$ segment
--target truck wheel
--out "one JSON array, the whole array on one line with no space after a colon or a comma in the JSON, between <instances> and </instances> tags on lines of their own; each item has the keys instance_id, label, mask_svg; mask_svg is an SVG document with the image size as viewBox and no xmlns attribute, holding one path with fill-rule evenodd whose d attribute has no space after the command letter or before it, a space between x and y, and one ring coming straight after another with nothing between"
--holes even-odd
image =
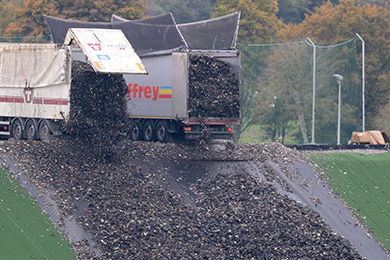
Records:
<instances>
[{"instance_id":1,"label":"truck wheel","mask_svg":"<svg viewBox=\"0 0 390 260\"><path fill-rule=\"evenodd\" d=\"M49 122L47 120L43 120L39 125L38 132L39 137L41 141L48 142L52 140L52 137L49 125Z\"/></svg>"},{"instance_id":2,"label":"truck wheel","mask_svg":"<svg viewBox=\"0 0 390 260\"><path fill-rule=\"evenodd\" d=\"M26 126L25 131L25 135L27 140L35 140L37 137L37 129L36 125L34 121L30 119L27 123Z\"/></svg>"},{"instance_id":3,"label":"truck wheel","mask_svg":"<svg viewBox=\"0 0 390 260\"><path fill-rule=\"evenodd\" d=\"M15 140L21 140L23 137L23 130L21 121L19 119L15 119L12 125L12 135Z\"/></svg>"},{"instance_id":4,"label":"truck wheel","mask_svg":"<svg viewBox=\"0 0 390 260\"><path fill-rule=\"evenodd\" d=\"M143 139L146 141L154 141L155 137L155 133L154 129L153 124L151 121L147 121L144 123L143 130Z\"/></svg>"},{"instance_id":5,"label":"truck wheel","mask_svg":"<svg viewBox=\"0 0 390 260\"><path fill-rule=\"evenodd\" d=\"M168 126L167 125L166 121L160 121L157 123L156 132L157 141L162 142L168 142L169 138Z\"/></svg>"},{"instance_id":6,"label":"truck wheel","mask_svg":"<svg viewBox=\"0 0 390 260\"><path fill-rule=\"evenodd\" d=\"M142 139L142 130L141 126L139 122L135 123L134 123L131 128L131 138L133 141L137 141Z\"/></svg>"}]
</instances>

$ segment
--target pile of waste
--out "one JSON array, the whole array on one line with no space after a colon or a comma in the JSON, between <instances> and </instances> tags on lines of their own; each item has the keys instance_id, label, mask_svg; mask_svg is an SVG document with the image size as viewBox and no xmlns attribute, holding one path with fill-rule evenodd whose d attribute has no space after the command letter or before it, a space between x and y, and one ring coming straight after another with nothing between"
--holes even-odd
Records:
<instances>
[{"instance_id":1,"label":"pile of waste","mask_svg":"<svg viewBox=\"0 0 390 260\"><path fill-rule=\"evenodd\" d=\"M224 117L235 118L239 117L240 104L239 101L239 86L238 77L230 64L219 59L204 55L190 55L189 80L189 117Z\"/></svg>"},{"instance_id":2,"label":"pile of waste","mask_svg":"<svg viewBox=\"0 0 390 260\"><path fill-rule=\"evenodd\" d=\"M122 139L128 130L128 123L126 115L126 104L125 97L127 89L125 81L122 75L96 73L88 63L77 61L72 62L72 78L70 94L71 106L70 115L70 119L67 125L68 129L72 129L72 134L86 142L91 148L93 152L105 159L110 159L112 152L113 154L112 146Z\"/></svg>"},{"instance_id":3,"label":"pile of waste","mask_svg":"<svg viewBox=\"0 0 390 260\"><path fill-rule=\"evenodd\" d=\"M333 232L316 213L300 204L276 192L274 187L264 183L243 170L232 168L226 173L218 173L218 169L213 173L206 171L195 179L190 187L193 198L192 205L182 195L166 187L167 176L178 174L185 176L193 174L189 168L184 172L172 172L174 168L166 166L193 162L214 154L207 147L194 149L183 145L122 141L116 148L121 150L121 158L108 163L91 154L81 141L73 139L48 143L40 142L23 142L9 141L1 144L0 151L18 162L23 173L44 193L55 193L54 199L59 207L60 220L73 217L81 227L92 235L93 244L89 244L87 240L72 241L72 245L79 259L236 259L249 259L361 259L358 253L344 238ZM295 152L277 144L239 144L215 157L225 160L272 160L277 157L283 160L300 156ZM92 252L91 247L99 248L99 253Z\"/></svg>"}]
</instances>

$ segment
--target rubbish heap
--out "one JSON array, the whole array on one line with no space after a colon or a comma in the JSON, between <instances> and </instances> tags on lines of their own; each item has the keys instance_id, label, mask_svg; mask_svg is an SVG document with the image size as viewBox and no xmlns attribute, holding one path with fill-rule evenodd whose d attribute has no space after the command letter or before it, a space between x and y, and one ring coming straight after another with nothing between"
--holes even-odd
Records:
<instances>
[{"instance_id":1,"label":"rubbish heap","mask_svg":"<svg viewBox=\"0 0 390 260\"><path fill-rule=\"evenodd\" d=\"M227 117L238 118L240 109L239 104L239 85L238 78L235 71L228 63L216 58L205 55L190 55L189 80L189 117Z\"/></svg>"},{"instance_id":2,"label":"rubbish heap","mask_svg":"<svg viewBox=\"0 0 390 260\"><path fill-rule=\"evenodd\" d=\"M194 207L188 204L182 196L165 186L165 177L173 173L167 164L189 163L211 155L207 150L195 149L181 145L124 141L120 143L121 151L121 159L106 163L88 152L88 148L73 139L48 143L40 142L23 142L9 141L0 145L0 152L5 153L18 161L23 172L35 185L41 187L40 192L55 192L55 197L62 219L72 216L76 218L78 224L91 234L96 247L102 252L94 257L85 240L71 244L80 259L243 259L362 259L350 243L331 230L323 221L318 214L285 196L278 194L273 186L266 184L244 171L233 168L226 174L210 174L206 173L195 180L189 188L194 195ZM276 144L258 145L240 144L230 151L224 152L216 157L227 161L247 159L249 161L283 159L288 155L293 158L295 152ZM77 208L81 201L85 208ZM75 217L75 211L81 212L79 217Z\"/></svg>"},{"instance_id":3,"label":"rubbish heap","mask_svg":"<svg viewBox=\"0 0 390 260\"><path fill-rule=\"evenodd\" d=\"M104 159L109 160L114 152L112 148L121 138L127 131L128 124L126 114L126 106L125 95L127 90L125 81L122 75L96 73L88 63L77 61L73 61L72 66L72 78L70 96L71 104L70 119L67 125L68 129L73 129L72 133L78 138L82 139L91 147L92 151Z\"/></svg>"}]
</instances>

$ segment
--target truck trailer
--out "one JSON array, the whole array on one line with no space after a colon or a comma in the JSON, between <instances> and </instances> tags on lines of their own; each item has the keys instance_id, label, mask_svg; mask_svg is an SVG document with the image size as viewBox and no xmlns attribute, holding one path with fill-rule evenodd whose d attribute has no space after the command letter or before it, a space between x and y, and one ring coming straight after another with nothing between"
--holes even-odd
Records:
<instances>
[{"instance_id":1,"label":"truck trailer","mask_svg":"<svg viewBox=\"0 0 390 260\"><path fill-rule=\"evenodd\" d=\"M30 140L38 138L44 140L48 140L50 131L55 135L60 135L59 126L64 118L68 117L70 106L69 100L70 82L70 75L69 48L59 47L54 44L17 44L1 43L0 49L0 135L6 137L11 136L18 140L25 138Z\"/></svg>"},{"instance_id":2,"label":"truck trailer","mask_svg":"<svg viewBox=\"0 0 390 260\"><path fill-rule=\"evenodd\" d=\"M207 115L207 113L195 113L191 112L190 105L194 98L189 92L199 90L191 89L191 81L190 77L191 61L191 56L206 56L223 61L228 65L237 77L237 84L232 87L236 88L234 95L239 99L240 52L235 50L225 50L221 51L211 50L198 50L196 51L177 51L164 55L159 55L141 56L142 61L148 69L149 75L124 75L128 88L128 114L132 118L131 137L134 140L140 140L165 142L169 140L171 136L183 137L188 140L198 139L202 137L207 137L221 139L228 139L232 137L233 131L233 126L239 125L240 121L239 116L239 107L236 106L230 109L236 110L236 113L229 113L229 115L235 115L227 117L224 113L215 113L212 117ZM219 94L218 89L216 93L211 93L206 90L206 95L213 95L216 102ZM225 106L229 106L228 100L221 103ZM202 86L206 88L209 86Z\"/></svg>"},{"instance_id":3,"label":"truck trailer","mask_svg":"<svg viewBox=\"0 0 390 260\"><path fill-rule=\"evenodd\" d=\"M177 25L170 13L151 18L129 21L113 15L113 21L109 23L99 22L87 22L70 20L48 16L45 17L55 43L64 43L64 36L69 28L113 28L122 30L148 70L148 75L137 75L123 74L128 88L127 103L127 115L131 120L131 130L129 134L133 140L140 140L165 142L174 136L182 137L186 139L197 139L205 136L213 138L231 138L233 134L233 127L240 124L240 78L241 64L240 53L235 47L237 37L240 12L212 19L191 23ZM194 56L206 56L217 62L223 62L235 76L236 83L232 85L234 94L230 95L219 93L225 86L222 78L219 89L211 86L207 94L207 82L202 85L202 93L206 93L209 102L229 107L227 113L204 113L198 113L194 112L194 92L200 91L198 87L194 87L192 73L193 65L191 61ZM85 61L85 56L81 54L80 49L72 48L73 59ZM217 106L209 105L209 110L218 110ZM208 66L196 70L210 70ZM215 99L209 98L210 95L214 95ZM210 75L210 80L214 77Z\"/></svg>"},{"instance_id":4,"label":"truck trailer","mask_svg":"<svg viewBox=\"0 0 390 260\"><path fill-rule=\"evenodd\" d=\"M56 136L62 135L64 130L63 125L69 118L71 107L70 93L71 89L72 46L78 46L81 55L86 56L97 73L111 73L120 74L125 73L146 74L147 72L141 61L126 38L121 30L93 29L70 29L67 35L67 41L63 45L54 44L0 43L0 136L7 137L12 137L17 140L24 139L32 140L37 139L47 141ZM97 48L98 45L100 50L91 52L87 49ZM105 38L110 40L109 45L106 44ZM119 46L113 46L111 40L115 42ZM126 50L126 54L122 53Z\"/></svg>"}]
</instances>

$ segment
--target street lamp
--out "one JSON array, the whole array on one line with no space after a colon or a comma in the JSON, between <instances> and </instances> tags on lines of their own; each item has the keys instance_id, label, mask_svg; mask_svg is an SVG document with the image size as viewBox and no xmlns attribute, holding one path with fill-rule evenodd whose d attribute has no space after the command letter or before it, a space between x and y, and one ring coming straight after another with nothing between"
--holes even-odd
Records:
<instances>
[{"instance_id":1,"label":"street lamp","mask_svg":"<svg viewBox=\"0 0 390 260\"><path fill-rule=\"evenodd\" d=\"M343 76L339 74L333 74L333 77L335 77L338 83L339 88L338 95L338 119L337 136L337 145L340 145L340 132L341 114L341 82L343 78Z\"/></svg>"}]
</instances>

